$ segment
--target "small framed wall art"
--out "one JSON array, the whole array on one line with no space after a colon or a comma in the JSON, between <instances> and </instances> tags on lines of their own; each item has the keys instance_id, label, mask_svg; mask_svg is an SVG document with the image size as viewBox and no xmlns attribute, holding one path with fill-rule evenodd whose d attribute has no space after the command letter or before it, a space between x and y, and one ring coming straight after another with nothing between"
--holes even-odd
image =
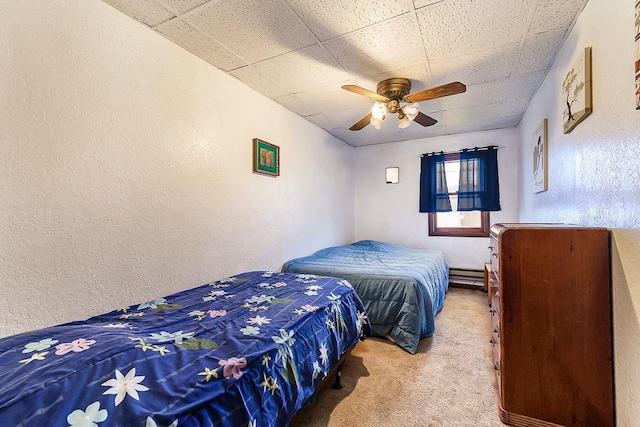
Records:
<instances>
[{"instance_id":1,"label":"small framed wall art","mask_svg":"<svg viewBox=\"0 0 640 427\"><path fill-rule=\"evenodd\" d=\"M399 182L399 167L387 167L385 171L385 174L386 184L398 184Z\"/></svg>"},{"instance_id":2,"label":"small framed wall art","mask_svg":"<svg viewBox=\"0 0 640 427\"><path fill-rule=\"evenodd\" d=\"M279 147L257 138L253 138L253 172L275 176L280 176L280 158Z\"/></svg>"},{"instance_id":3,"label":"small framed wall art","mask_svg":"<svg viewBox=\"0 0 640 427\"><path fill-rule=\"evenodd\" d=\"M539 193L548 190L548 142L547 119L544 119L541 125L535 130L533 137L533 184L533 189L534 193Z\"/></svg>"},{"instance_id":4,"label":"small framed wall art","mask_svg":"<svg viewBox=\"0 0 640 427\"><path fill-rule=\"evenodd\" d=\"M563 119L563 126L565 135L570 132L592 112L591 52L591 47L587 47L582 53L567 74L562 85Z\"/></svg>"}]
</instances>

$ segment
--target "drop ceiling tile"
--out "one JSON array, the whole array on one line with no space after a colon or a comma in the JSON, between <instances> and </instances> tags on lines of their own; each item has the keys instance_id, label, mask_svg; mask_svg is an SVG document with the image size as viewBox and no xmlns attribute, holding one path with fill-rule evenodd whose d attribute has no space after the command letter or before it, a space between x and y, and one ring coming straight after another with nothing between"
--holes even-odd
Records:
<instances>
[{"instance_id":1,"label":"drop ceiling tile","mask_svg":"<svg viewBox=\"0 0 640 427\"><path fill-rule=\"evenodd\" d=\"M470 123L485 123L497 119L500 115L502 103L476 107L446 110L442 113L443 121L449 134L449 126L457 126L466 125Z\"/></svg>"},{"instance_id":2,"label":"drop ceiling tile","mask_svg":"<svg viewBox=\"0 0 640 427\"><path fill-rule=\"evenodd\" d=\"M293 93L301 92L342 82L349 79L349 76L325 49L318 45L314 45L303 49L263 61L255 65L256 69L261 73L280 83L286 89Z\"/></svg>"},{"instance_id":3,"label":"drop ceiling tile","mask_svg":"<svg viewBox=\"0 0 640 427\"><path fill-rule=\"evenodd\" d=\"M525 40L519 60L516 63L513 74L521 74L530 73L535 71L546 70L551 66L552 62L561 48L567 34L567 29L556 30L530 37Z\"/></svg>"},{"instance_id":4,"label":"drop ceiling tile","mask_svg":"<svg viewBox=\"0 0 640 427\"><path fill-rule=\"evenodd\" d=\"M420 63L424 60L422 44L417 36L417 28L411 16L407 14L398 18L387 21L335 38L324 43L329 51L345 69L356 77L368 76L396 69L412 64ZM398 37L400 28L405 37Z\"/></svg>"},{"instance_id":5,"label":"drop ceiling tile","mask_svg":"<svg viewBox=\"0 0 640 427\"><path fill-rule=\"evenodd\" d=\"M429 63L434 80L439 84L443 84L454 81L459 81L469 85L510 77L514 64L519 57L520 53L519 43L512 43L487 50L480 51L441 60L436 60Z\"/></svg>"},{"instance_id":6,"label":"drop ceiling tile","mask_svg":"<svg viewBox=\"0 0 640 427\"><path fill-rule=\"evenodd\" d=\"M250 87L262 94L270 98L275 98L289 94L287 90L283 88L272 80L259 73L253 66L248 66L231 71L230 74L234 76Z\"/></svg>"},{"instance_id":7,"label":"drop ceiling tile","mask_svg":"<svg viewBox=\"0 0 640 427\"><path fill-rule=\"evenodd\" d=\"M433 126L426 128L416 124L413 124L407 128L403 129L399 131L406 141L407 140L426 138L445 135L446 133L446 128L441 124L437 124Z\"/></svg>"},{"instance_id":8,"label":"drop ceiling tile","mask_svg":"<svg viewBox=\"0 0 640 427\"><path fill-rule=\"evenodd\" d=\"M367 145L365 141L361 138L355 137L357 138L351 138L344 140L346 143L354 147L358 147L362 146Z\"/></svg>"},{"instance_id":9,"label":"drop ceiling tile","mask_svg":"<svg viewBox=\"0 0 640 427\"><path fill-rule=\"evenodd\" d=\"M210 0L155 0L159 3L178 14L182 14L191 10L205 3Z\"/></svg>"},{"instance_id":10,"label":"drop ceiling tile","mask_svg":"<svg viewBox=\"0 0 640 427\"><path fill-rule=\"evenodd\" d=\"M582 10L587 0L540 0L537 5L529 31L530 34L534 34L562 28L568 28L572 23L575 18Z\"/></svg>"},{"instance_id":11,"label":"drop ceiling tile","mask_svg":"<svg viewBox=\"0 0 640 427\"><path fill-rule=\"evenodd\" d=\"M182 47L213 65L227 71L246 65L243 61L231 52L214 41L178 17L156 27L155 30Z\"/></svg>"},{"instance_id":12,"label":"drop ceiling tile","mask_svg":"<svg viewBox=\"0 0 640 427\"><path fill-rule=\"evenodd\" d=\"M334 136L345 141L352 139L358 138L362 140L366 145L366 141L361 136L362 130L357 132L351 131L347 128L334 128L328 131Z\"/></svg>"},{"instance_id":13,"label":"drop ceiling tile","mask_svg":"<svg viewBox=\"0 0 640 427\"><path fill-rule=\"evenodd\" d=\"M515 116L519 116L523 115L526 111L532 98L528 97L519 98L507 99L503 103L500 115L504 117Z\"/></svg>"},{"instance_id":14,"label":"drop ceiling tile","mask_svg":"<svg viewBox=\"0 0 640 427\"><path fill-rule=\"evenodd\" d=\"M501 117L483 120L484 121L471 121L450 126L447 126L447 134L455 134L480 131L486 130L508 128L517 126L523 116L515 116L513 117Z\"/></svg>"},{"instance_id":15,"label":"drop ceiling tile","mask_svg":"<svg viewBox=\"0 0 640 427\"><path fill-rule=\"evenodd\" d=\"M328 130L339 126L333 126L333 122L323 113L316 114L305 116L305 119L323 129Z\"/></svg>"},{"instance_id":16,"label":"drop ceiling tile","mask_svg":"<svg viewBox=\"0 0 640 427\"><path fill-rule=\"evenodd\" d=\"M346 110L334 111L323 115L325 119L319 119L324 121L319 126L329 130L336 128L342 128L347 129L360 120L370 112L370 105L366 106L362 106ZM310 121L316 122L319 118L315 118Z\"/></svg>"},{"instance_id":17,"label":"drop ceiling tile","mask_svg":"<svg viewBox=\"0 0 640 427\"><path fill-rule=\"evenodd\" d=\"M334 0L313 1L303 0L288 0L288 2L296 11L317 37L322 41L374 24L410 11L410 6L406 0L358 0L354 1Z\"/></svg>"},{"instance_id":18,"label":"drop ceiling tile","mask_svg":"<svg viewBox=\"0 0 640 427\"><path fill-rule=\"evenodd\" d=\"M519 41L523 35L527 20L530 1L526 0L492 0L480 1L458 0L450 0L434 4L417 11L418 18L427 55L430 60L442 59L478 50L502 45Z\"/></svg>"},{"instance_id":19,"label":"drop ceiling tile","mask_svg":"<svg viewBox=\"0 0 640 427\"><path fill-rule=\"evenodd\" d=\"M316 42L315 37L283 0L258 0L232 1L214 0L199 8L192 13L185 15L186 19L203 31L250 63L256 62L308 46Z\"/></svg>"},{"instance_id":20,"label":"drop ceiling tile","mask_svg":"<svg viewBox=\"0 0 640 427\"><path fill-rule=\"evenodd\" d=\"M527 97L532 97L545 79L547 72L545 71L536 72L519 76L515 76L510 79L507 91L508 99Z\"/></svg>"},{"instance_id":21,"label":"drop ceiling tile","mask_svg":"<svg viewBox=\"0 0 640 427\"><path fill-rule=\"evenodd\" d=\"M444 0L414 0L414 5L416 9L443 1Z\"/></svg>"},{"instance_id":22,"label":"drop ceiling tile","mask_svg":"<svg viewBox=\"0 0 640 427\"><path fill-rule=\"evenodd\" d=\"M492 124L494 125L496 129L502 128L517 127L519 124L521 120L523 115L513 115L515 116L503 117L499 118Z\"/></svg>"},{"instance_id":23,"label":"drop ceiling tile","mask_svg":"<svg viewBox=\"0 0 640 427\"><path fill-rule=\"evenodd\" d=\"M370 136L364 137L363 139L367 145L375 145L379 144L397 142L404 141L405 139L399 131L394 131L393 133L388 135L383 135L378 133Z\"/></svg>"},{"instance_id":24,"label":"drop ceiling tile","mask_svg":"<svg viewBox=\"0 0 640 427\"><path fill-rule=\"evenodd\" d=\"M504 99L509 79L498 80L474 85L468 85L465 93L446 97L442 99L443 110L448 110L473 107L498 103L501 103Z\"/></svg>"},{"instance_id":25,"label":"drop ceiling tile","mask_svg":"<svg viewBox=\"0 0 640 427\"><path fill-rule=\"evenodd\" d=\"M148 26L152 27L175 17L175 14L159 4L152 0L103 0L107 3Z\"/></svg>"},{"instance_id":26,"label":"drop ceiling tile","mask_svg":"<svg viewBox=\"0 0 640 427\"><path fill-rule=\"evenodd\" d=\"M355 84L351 81L346 81L339 84L303 92L295 93L296 97L307 104L312 106L324 113L331 113L338 110L345 110L358 107L362 107L362 111L367 111L371 108L372 102L367 98L341 89L342 84Z\"/></svg>"},{"instance_id":27,"label":"drop ceiling tile","mask_svg":"<svg viewBox=\"0 0 640 427\"><path fill-rule=\"evenodd\" d=\"M319 111L301 101L294 95L287 95L273 99L282 105L289 110L301 116L307 116L317 114L319 113Z\"/></svg>"}]
</instances>

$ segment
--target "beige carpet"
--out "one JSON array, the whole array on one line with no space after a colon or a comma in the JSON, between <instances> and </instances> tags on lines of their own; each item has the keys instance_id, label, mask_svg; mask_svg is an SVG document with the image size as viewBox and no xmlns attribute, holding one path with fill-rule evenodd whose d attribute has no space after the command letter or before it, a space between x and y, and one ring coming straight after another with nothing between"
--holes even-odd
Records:
<instances>
[{"instance_id":1,"label":"beige carpet","mask_svg":"<svg viewBox=\"0 0 640 427\"><path fill-rule=\"evenodd\" d=\"M344 363L342 373L343 390L333 390L329 386L320 391L317 402L309 405L298 414L291 425L297 427L326 426L336 427L351 426L446 426L467 427L501 426L497 411L497 391L491 362L490 329L486 294L478 291L450 289L447 295L444 308L436 317L436 332L432 338L422 339L417 354L411 355L385 339L371 338L358 344Z\"/></svg>"}]
</instances>

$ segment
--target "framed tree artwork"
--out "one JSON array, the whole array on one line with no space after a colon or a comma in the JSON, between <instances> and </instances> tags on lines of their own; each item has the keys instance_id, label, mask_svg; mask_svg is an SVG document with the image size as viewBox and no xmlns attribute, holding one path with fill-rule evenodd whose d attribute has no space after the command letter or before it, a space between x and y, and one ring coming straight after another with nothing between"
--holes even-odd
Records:
<instances>
[{"instance_id":1,"label":"framed tree artwork","mask_svg":"<svg viewBox=\"0 0 640 427\"><path fill-rule=\"evenodd\" d=\"M279 147L257 138L253 138L253 171L258 173L275 176L280 176L280 158Z\"/></svg>"},{"instance_id":2,"label":"framed tree artwork","mask_svg":"<svg viewBox=\"0 0 640 427\"><path fill-rule=\"evenodd\" d=\"M635 75L635 101L636 109L640 110L640 0L637 0L635 7Z\"/></svg>"},{"instance_id":3,"label":"framed tree artwork","mask_svg":"<svg viewBox=\"0 0 640 427\"><path fill-rule=\"evenodd\" d=\"M547 119L544 119L540 126L535 130L533 137L532 155L533 161L533 189L534 193L539 193L548 190L548 142Z\"/></svg>"},{"instance_id":4,"label":"framed tree artwork","mask_svg":"<svg viewBox=\"0 0 640 427\"><path fill-rule=\"evenodd\" d=\"M570 132L592 112L591 59L591 47L587 47L582 53L567 74L563 82L562 89L563 113L563 126L565 135Z\"/></svg>"}]
</instances>

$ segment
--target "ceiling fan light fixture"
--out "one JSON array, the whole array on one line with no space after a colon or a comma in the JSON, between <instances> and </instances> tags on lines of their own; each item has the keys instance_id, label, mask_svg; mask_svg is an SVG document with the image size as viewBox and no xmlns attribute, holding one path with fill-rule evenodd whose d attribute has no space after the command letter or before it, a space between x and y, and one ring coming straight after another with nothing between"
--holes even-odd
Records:
<instances>
[{"instance_id":1,"label":"ceiling fan light fixture","mask_svg":"<svg viewBox=\"0 0 640 427\"><path fill-rule=\"evenodd\" d=\"M409 127L412 122L412 120L408 115L404 115L404 117L400 119L399 118L398 127L402 129Z\"/></svg>"},{"instance_id":2,"label":"ceiling fan light fixture","mask_svg":"<svg viewBox=\"0 0 640 427\"><path fill-rule=\"evenodd\" d=\"M371 109L372 117L379 120L383 120L388 111L386 103L379 102L375 102Z\"/></svg>"},{"instance_id":3,"label":"ceiling fan light fixture","mask_svg":"<svg viewBox=\"0 0 640 427\"><path fill-rule=\"evenodd\" d=\"M382 123L383 123L383 119L381 117L381 119L374 117L373 116L370 120L370 124L374 126L374 128L379 129L377 130L381 129Z\"/></svg>"},{"instance_id":4,"label":"ceiling fan light fixture","mask_svg":"<svg viewBox=\"0 0 640 427\"><path fill-rule=\"evenodd\" d=\"M403 110L404 114L408 117L410 121L413 121L418 114L419 112L419 107L418 103L414 103L403 106Z\"/></svg>"}]
</instances>

